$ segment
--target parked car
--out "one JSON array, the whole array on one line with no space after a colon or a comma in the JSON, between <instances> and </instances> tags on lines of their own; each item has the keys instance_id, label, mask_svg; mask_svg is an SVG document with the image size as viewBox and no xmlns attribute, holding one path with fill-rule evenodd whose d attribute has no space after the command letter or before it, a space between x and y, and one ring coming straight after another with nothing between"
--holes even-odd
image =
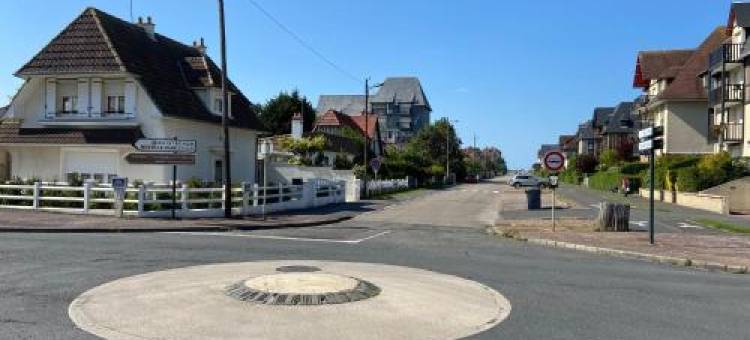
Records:
<instances>
[{"instance_id":1,"label":"parked car","mask_svg":"<svg viewBox=\"0 0 750 340\"><path fill-rule=\"evenodd\" d=\"M464 180L465 183L478 183L479 181L479 175L467 175Z\"/></svg>"},{"instance_id":2,"label":"parked car","mask_svg":"<svg viewBox=\"0 0 750 340\"><path fill-rule=\"evenodd\" d=\"M526 187L545 187L549 184L547 180L536 176L530 175L515 175L509 180L508 184L515 188Z\"/></svg>"}]
</instances>

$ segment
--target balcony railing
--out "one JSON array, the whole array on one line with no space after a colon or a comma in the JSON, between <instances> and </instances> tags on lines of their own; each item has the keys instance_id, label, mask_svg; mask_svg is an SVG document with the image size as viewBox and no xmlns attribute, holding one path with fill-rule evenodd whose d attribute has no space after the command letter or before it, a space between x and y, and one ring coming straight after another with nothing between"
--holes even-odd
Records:
<instances>
[{"instance_id":1,"label":"balcony railing","mask_svg":"<svg viewBox=\"0 0 750 340\"><path fill-rule=\"evenodd\" d=\"M715 115L715 114L709 111L709 123L710 131L709 135L711 142L718 142L720 134L724 142L742 142L744 139L744 124L740 122L734 121L725 122L722 124Z\"/></svg>"},{"instance_id":2,"label":"balcony railing","mask_svg":"<svg viewBox=\"0 0 750 340\"><path fill-rule=\"evenodd\" d=\"M726 43L728 44L723 44L709 54L709 63L711 67L713 67L721 63L739 63L742 61L741 56L743 49L743 44Z\"/></svg>"},{"instance_id":3,"label":"balcony railing","mask_svg":"<svg viewBox=\"0 0 750 340\"><path fill-rule=\"evenodd\" d=\"M742 84L726 84L723 91L721 87L716 88L711 90L709 94L709 100L712 105L719 104L723 101L726 102L743 102L745 99L745 86ZM722 91L724 96L722 98Z\"/></svg>"}]
</instances>

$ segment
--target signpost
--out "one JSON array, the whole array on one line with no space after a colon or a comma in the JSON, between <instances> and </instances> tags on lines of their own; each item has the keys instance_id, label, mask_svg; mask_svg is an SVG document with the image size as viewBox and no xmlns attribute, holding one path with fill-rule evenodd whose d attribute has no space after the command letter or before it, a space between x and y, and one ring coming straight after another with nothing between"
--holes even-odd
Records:
<instances>
[{"instance_id":1,"label":"signpost","mask_svg":"<svg viewBox=\"0 0 750 340\"><path fill-rule=\"evenodd\" d=\"M370 166L372 169L375 175L376 180L377 179L377 175L380 168L382 164L382 161L379 159L381 158L374 158L370 160Z\"/></svg>"},{"instance_id":2,"label":"signpost","mask_svg":"<svg viewBox=\"0 0 750 340\"><path fill-rule=\"evenodd\" d=\"M127 162L131 164L152 165L172 165L172 193L171 216L174 220L176 217L176 187L177 165L195 165L195 154L198 143L194 140L180 140L176 138L169 139L165 138L142 138L133 143L133 147L142 152L128 154L125 158Z\"/></svg>"},{"instance_id":3,"label":"signpost","mask_svg":"<svg viewBox=\"0 0 750 340\"><path fill-rule=\"evenodd\" d=\"M116 216L121 217L123 216L124 204L125 195L128 182L128 179L124 177L116 177L112 179L111 184L113 188L115 198L114 207Z\"/></svg>"},{"instance_id":4,"label":"signpost","mask_svg":"<svg viewBox=\"0 0 750 340\"><path fill-rule=\"evenodd\" d=\"M554 233L556 226L555 212L556 206L556 188L558 185L558 178L557 173L564 168L565 164L565 156L562 152L558 151L551 151L545 154L543 161L545 168L552 174L549 178L549 185L552 191L552 206L551 210L552 216L552 229Z\"/></svg>"},{"instance_id":5,"label":"signpost","mask_svg":"<svg viewBox=\"0 0 750 340\"><path fill-rule=\"evenodd\" d=\"M655 151L663 148L663 140L659 137L662 137L664 132L661 126L653 126L639 131L639 140L640 138L639 149L640 152L649 155L650 190L649 201L649 236L650 244L655 244L654 227L654 208L655 174Z\"/></svg>"}]
</instances>

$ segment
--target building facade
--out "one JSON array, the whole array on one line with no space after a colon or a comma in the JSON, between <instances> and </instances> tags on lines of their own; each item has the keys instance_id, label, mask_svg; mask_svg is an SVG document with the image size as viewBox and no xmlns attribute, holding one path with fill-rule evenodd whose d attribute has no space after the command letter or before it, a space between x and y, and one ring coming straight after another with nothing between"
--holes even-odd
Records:
<instances>
[{"instance_id":1,"label":"building facade","mask_svg":"<svg viewBox=\"0 0 750 340\"><path fill-rule=\"evenodd\" d=\"M150 182L165 183L172 180L171 166L129 164L125 159L128 153L137 152L132 145L139 138L174 138L197 141L196 165L178 165L178 180L196 178L206 181L222 181L223 169L221 71L206 54L204 42L185 45L155 32L155 26L150 18L132 24L93 8L88 8L15 73L26 81L10 103L0 125L0 162L5 170L0 176L4 180L14 177L47 181L67 181L73 176L107 183L112 177L121 176ZM255 145L260 125L248 99L230 82L229 93L230 136L233 180L253 182L255 173Z\"/></svg>"}]
</instances>

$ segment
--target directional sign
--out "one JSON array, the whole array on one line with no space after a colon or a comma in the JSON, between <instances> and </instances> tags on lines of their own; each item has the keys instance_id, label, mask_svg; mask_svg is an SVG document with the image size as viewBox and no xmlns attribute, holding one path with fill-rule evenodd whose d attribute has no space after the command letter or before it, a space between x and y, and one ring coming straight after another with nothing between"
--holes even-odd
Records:
<instances>
[{"instance_id":1,"label":"directional sign","mask_svg":"<svg viewBox=\"0 0 750 340\"><path fill-rule=\"evenodd\" d=\"M638 135L641 140L649 139L659 137L663 135L663 127L659 126L657 127L651 127L640 130Z\"/></svg>"},{"instance_id":2,"label":"directional sign","mask_svg":"<svg viewBox=\"0 0 750 340\"><path fill-rule=\"evenodd\" d=\"M382 164L381 165L381 160L378 158L374 158L370 160L370 165L373 171L373 172L377 173L379 170Z\"/></svg>"},{"instance_id":3,"label":"directional sign","mask_svg":"<svg viewBox=\"0 0 750 340\"><path fill-rule=\"evenodd\" d=\"M644 151L657 150L662 149L663 143L663 141L659 139L648 139L650 140L646 140L639 143L639 151Z\"/></svg>"},{"instance_id":4,"label":"directional sign","mask_svg":"<svg viewBox=\"0 0 750 340\"><path fill-rule=\"evenodd\" d=\"M195 156L191 154L179 154L157 153L131 153L126 155L125 159L128 163L133 164L165 165L191 165L195 164Z\"/></svg>"},{"instance_id":5,"label":"directional sign","mask_svg":"<svg viewBox=\"0 0 750 340\"><path fill-rule=\"evenodd\" d=\"M543 162L546 169L552 171L557 171L561 170L564 166L565 162L565 155L558 151L551 151L546 153L544 157L544 161Z\"/></svg>"},{"instance_id":6,"label":"directional sign","mask_svg":"<svg viewBox=\"0 0 750 340\"><path fill-rule=\"evenodd\" d=\"M164 153L192 154L196 152L196 148L197 142L194 140L184 140L160 138L143 138L137 140L133 145L137 150L145 152Z\"/></svg>"}]
</instances>

